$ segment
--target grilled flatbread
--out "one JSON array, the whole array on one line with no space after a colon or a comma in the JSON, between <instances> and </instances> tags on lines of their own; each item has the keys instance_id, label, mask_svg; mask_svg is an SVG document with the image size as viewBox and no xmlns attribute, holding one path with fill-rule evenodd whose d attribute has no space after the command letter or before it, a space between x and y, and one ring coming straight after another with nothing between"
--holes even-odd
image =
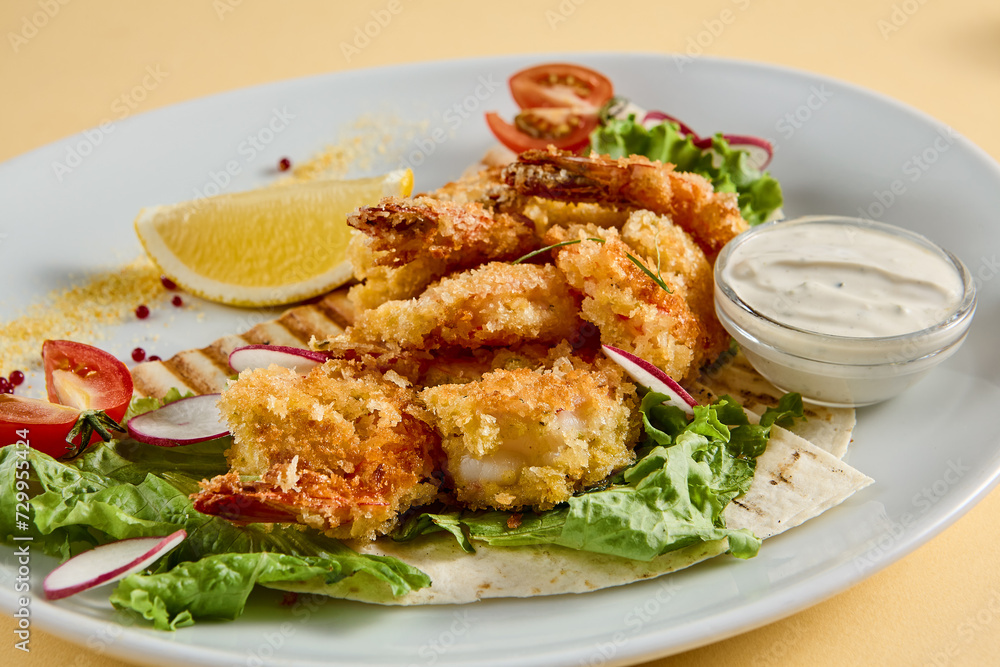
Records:
<instances>
[{"instance_id":1,"label":"grilled flatbread","mask_svg":"<svg viewBox=\"0 0 1000 667\"><path fill-rule=\"evenodd\" d=\"M493 547L477 543L475 555L464 553L450 534L436 534L400 544L386 538L353 545L360 553L394 556L430 575L433 585L395 598L387 585L361 573L330 586L318 581L279 585L282 590L314 593L374 603L396 605L468 603L487 598L532 596L586 592L661 576L723 553L729 548L726 539L704 543L669 552L646 562L552 546ZM751 490L728 505L725 515L728 527L750 529L757 537L769 538L824 512L871 483L871 479L839 460L846 449L854 423L854 411L806 406L807 428L795 427L796 433L775 426L766 452L759 457ZM220 392L233 372L227 361L229 352L240 345L269 343L306 348L311 338L322 339L336 335L353 322L353 313L344 288L313 304L292 308L275 320L259 324L241 336L227 336L202 349L182 352L165 361L141 363L132 370L137 392L149 396L162 396L172 387L196 393ZM737 357L702 379L695 389L698 400L709 401L715 396L727 393L744 402L752 419L756 419L754 412L775 404L782 393L757 375L744 359Z\"/></svg>"},{"instance_id":2,"label":"grilled flatbread","mask_svg":"<svg viewBox=\"0 0 1000 667\"><path fill-rule=\"evenodd\" d=\"M451 535L435 534L412 542L396 543L386 539L354 546L362 553L393 556L429 574L433 586L394 598L387 585L362 574L328 586L319 582L275 586L283 590L324 594L335 597L388 605L459 604L500 597L523 597L586 592L652 578L676 571L724 553L728 548L726 539L698 544L665 554L646 562L552 546L494 547L478 544L474 555L464 553ZM758 458L752 489L726 507L725 515L728 528L748 528L757 536L766 539L794 527L840 503L855 492L872 483L871 479L791 432L775 426L766 452Z\"/></svg>"},{"instance_id":3,"label":"grilled flatbread","mask_svg":"<svg viewBox=\"0 0 1000 667\"><path fill-rule=\"evenodd\" d=\"M727 394L733 396L749 411L763 413L767 407L776 407L779 399L785 393L757 373L742 352L730 356L701 377L695 388L699 402L713 402L715 398ZM791 429L795 434L841 459L846 454L856 421L854 408L833 408L806 403L804 407L805 420L797 422Z\"/></svg>"}]
</instances>

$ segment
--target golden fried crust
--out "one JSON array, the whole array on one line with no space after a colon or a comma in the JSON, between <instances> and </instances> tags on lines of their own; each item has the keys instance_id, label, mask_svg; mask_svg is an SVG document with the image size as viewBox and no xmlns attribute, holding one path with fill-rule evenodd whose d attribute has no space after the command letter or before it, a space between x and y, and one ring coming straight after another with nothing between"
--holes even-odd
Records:
<instances>
[{"instance_id":1,"label":"golden fried crust","mask_svg":"<svg viewBox=\"0 0 1000 667\"><path fill-rule=\"evenodd\" d=\"M293 520L343 538L372 538L391 529L400 511L432 501L438 490L432 474L441 457L439 438L431 424L432 419L405 380L391 372L383 375L333 360L303 376L276 366L244 372L222 395L219 407L233 434L234 444L226 453L232 472L203 484L203 491L194 498L197 509L239 520ZM225 511L234 507L240 512L235 516Z\"/></svg>"},{"instance_id":2,"label":"golden fried crust","mask_svg":"<svg viewBox=\"0 0 1000 667\"><path fill-rule=\"evenodd\" d=\"M649 211L640 210L632 212L621 231L621 238L638 256L643 258L649 266L659 267L662 272L669 273L701 325L703 335L702 350L696 361L698 365L715 359L729 347L729 335L718 320L715 312L713 268L700 248L683 229L673 224L667 216L659 216Z\"/></svg>"},{"instance_id":3,"label":"golden fried crust","mask_svg":"<svg viewBox=\"0 0 1000 667\"><path fill-rule=\"evenodd\" d=\"M351 287L347 296L357 312L374 308L388 301L413 298L421 293L426 286L448 273L447 263L442 259L438 259L428 255L421 256L402 266L390 266L390 262L378 260L371 246L371 239L360 233L355 233L349 242L348 253L353 269L355 278L362 282Z\"/></svg>"},{"instance_id":4,"label":"golden fried crust","mask_svg":"<svg viewBox=\"0 0 1000 667\"><path fill-rule=\"evenodd\" d=\"M604 480L609 474L633 462L632 449L639 435L639 420L635 405L635 387L623 379L619 368L603 360L592 366L565 357L554 363L551 370L505 369L484 374L480 380L468 384L439 386L421 391L421 397L437 417L447 461L445 468L458 500L471 508L517 509L529 506L542 511L567 500L575 493Z\"/></svg>"},{"instance_id":5,"label":"golden fried crust","mask_svg":"<svg viewBox=\"0 0 1000 667\"><path fill-rule=\"evenodd\" d=\"M628 247L619 239L616 230L598 230L605 243L590 240L587 230L578 231L580 243L561 247L556 250L556 263L570 285L585 295L581 308L584 318L599 328L602 342L630 351L654 364L679 381L693 374L703 353L703 333L700 323L676 287L669 293L658 285L629 259ZM655 274L655 266L649 268Z\"/></svg>"},{"instance_id":6,"label":"golden fried crust","mask_svg":"<svg viewBox=\"0 0 1000 667\"><path fill-rule=\"evenodd\" d=\"M533 225L528 219L503 213L491 214L478 203L457 203L425 197L411 198L386 197L376 206L362 207L348 217L348 224L370 237L376 263L398 267L427 256L445 263L450 270L469 268L494 260L513 260L535 248L537 243Z\"/></svg>"},{"instance_id":7,"label":"golden fried crust","mask_svg":"<svg viewBox=\"0 0 1000 667\"><path fill-rule=\"evenodd\" d=\"M417 298L405 301L391 301L359 315L354 326L344 334L348 340L358 342L386 342L406 349L433 349L449 346L473 348L485 346L507 346L527 341L554 342L572 337L580 325L577 304L560 272L553 267L525 264L490 263L479 268L450 276L432 285Z\"/></svg>"},{"instance_id":8,"label":"golden fried crust","mask_svg":"<svg viewBox=\"0 0 1000 667\"><path fill-rule=\"evenodd\" d=\"M506 189L502 175L502 166L492 166L462 177L458 180L450 182L431 192L423 193L419 196L460 204L475 203L485 203L496 197L501 196Z\"/></svg>"},{"instance_id":9,"label":"golden fried crust","mask_svg":"<svg viewBox=\"0 0 1000 667\"><path fill-rule=\"evenodd\" d=\"M607 205L644 209L670 216L673 222L688 231L712 262L724 245L748 226L739 212L735 194L715 192L710 182L696 174L675 171L674 165L657 162L641 156L615 159L594 154L583 157L559 151L551 147L547 150L529 150L519 155L518 160L504 169L504 181L519 194L571 202L595 202Z\"/></svg>"}]
</instances>

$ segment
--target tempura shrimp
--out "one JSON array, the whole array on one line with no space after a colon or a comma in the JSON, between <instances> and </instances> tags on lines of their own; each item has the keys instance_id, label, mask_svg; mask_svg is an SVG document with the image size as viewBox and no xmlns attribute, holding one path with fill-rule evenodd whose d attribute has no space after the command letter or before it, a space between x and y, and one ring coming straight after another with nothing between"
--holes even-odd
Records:
<instances>
[{"instance_id":1,"label":"tempura shrimp","mask_svg":"<svg viewBox=\"0 0 1000 667\"><path fill-rule=\"evenodd\" d=\"M710 182L698 174L675 171L674 166L650 160L641 156L616 159L595 155L584 157L562 152L551 147L547 150L529 150L519 155L517 161L504 169L505 182L520 194L574 202L594 202L647 210L670 217L673 222L688 232L703 250L711 263L726 243L748 227L740 213L735 194L715 192Z\"/></svg>"}]
</instances>

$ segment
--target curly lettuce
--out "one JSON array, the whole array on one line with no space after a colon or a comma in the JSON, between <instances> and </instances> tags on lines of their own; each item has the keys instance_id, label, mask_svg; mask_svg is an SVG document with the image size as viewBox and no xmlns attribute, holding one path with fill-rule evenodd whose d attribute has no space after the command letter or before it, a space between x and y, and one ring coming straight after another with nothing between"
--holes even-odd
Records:
<instances>
[{"instance_id":1,"label":"curly lettuce","mask_svg":"<svg viewBox=\"0 0 1000 667\"><path fill-rule=\"evenodd\" d=\"M754 225L764 222L782 206L783 200L780 184L766 172L761 172L752 162L747 151L733 149L720 133L713 137L711 148L702 149L695 145L692 136L681 133L677 123L666 121L647 128L633 116L625 118L608 117L590 134L590 150L616 158L642 154L651 159L675 164L678 170L697 173L711 182L717 192L732 192L737 194L740 211L749 224Z\"/></svg>"},{"instance_id":2,"label":"curly lettuce","mask_svg":"<svg viewBox=\"0 0 1000 667\"><path fill-rule=\"evenodd\" d=\"M506 511L415 513L394 533L394 540L407 541L428 533L448 531L465 551L473 551L477 542L500 547L547 544L644 561L693 544L728 538L730 552L741 559L756 556L761 541L748 531L726 528L722 512L732 499L747 491L752 483L757 458L765 450L773 423L786 424L803 413L799 395L790 394L753 425L737 402L726 396L713 405L694 407L695 417L689 420L679 408L663 404L667 396L651 392L645 395L640 407L645 429L638 462L613 478L606 488L575 496L564 505L546 512L520 514L514 522Z\"/></svg>"}]
</instances>

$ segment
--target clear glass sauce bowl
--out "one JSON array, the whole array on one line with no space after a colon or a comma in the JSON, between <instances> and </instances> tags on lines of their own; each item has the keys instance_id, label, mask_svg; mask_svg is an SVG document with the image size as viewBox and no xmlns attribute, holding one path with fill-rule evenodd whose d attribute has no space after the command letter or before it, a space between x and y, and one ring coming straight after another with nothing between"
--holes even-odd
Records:
<instances>
[{"instance_id":1,"label":"clear glass sauce bowl","mask_svg":"<svg viewBox=\"0 0 1000 667\"><path fill-rule=\"evenodd\" d=\"M836 216L810 216L760 225L738 236L724 247L715 264L715 308L721 323L737 342L752 365L766 378L782 390L800 393L804 400L827 406L855 407L873 404L894 397L918 381L934 367L956 352L966 337L976 306L976 289L971 274L959 259L920 234L880 222ZM749 305L739 294L739 286L728 282L726 268L735 251L743 244L766 235L778 234L788 225L834 224L877 231L893 236L901 243L917 244L953 267L962 288L959 300L939 321L918 330L896 335L878 336L836 335L795 327Z\"/></svg>"}]
</instances>

